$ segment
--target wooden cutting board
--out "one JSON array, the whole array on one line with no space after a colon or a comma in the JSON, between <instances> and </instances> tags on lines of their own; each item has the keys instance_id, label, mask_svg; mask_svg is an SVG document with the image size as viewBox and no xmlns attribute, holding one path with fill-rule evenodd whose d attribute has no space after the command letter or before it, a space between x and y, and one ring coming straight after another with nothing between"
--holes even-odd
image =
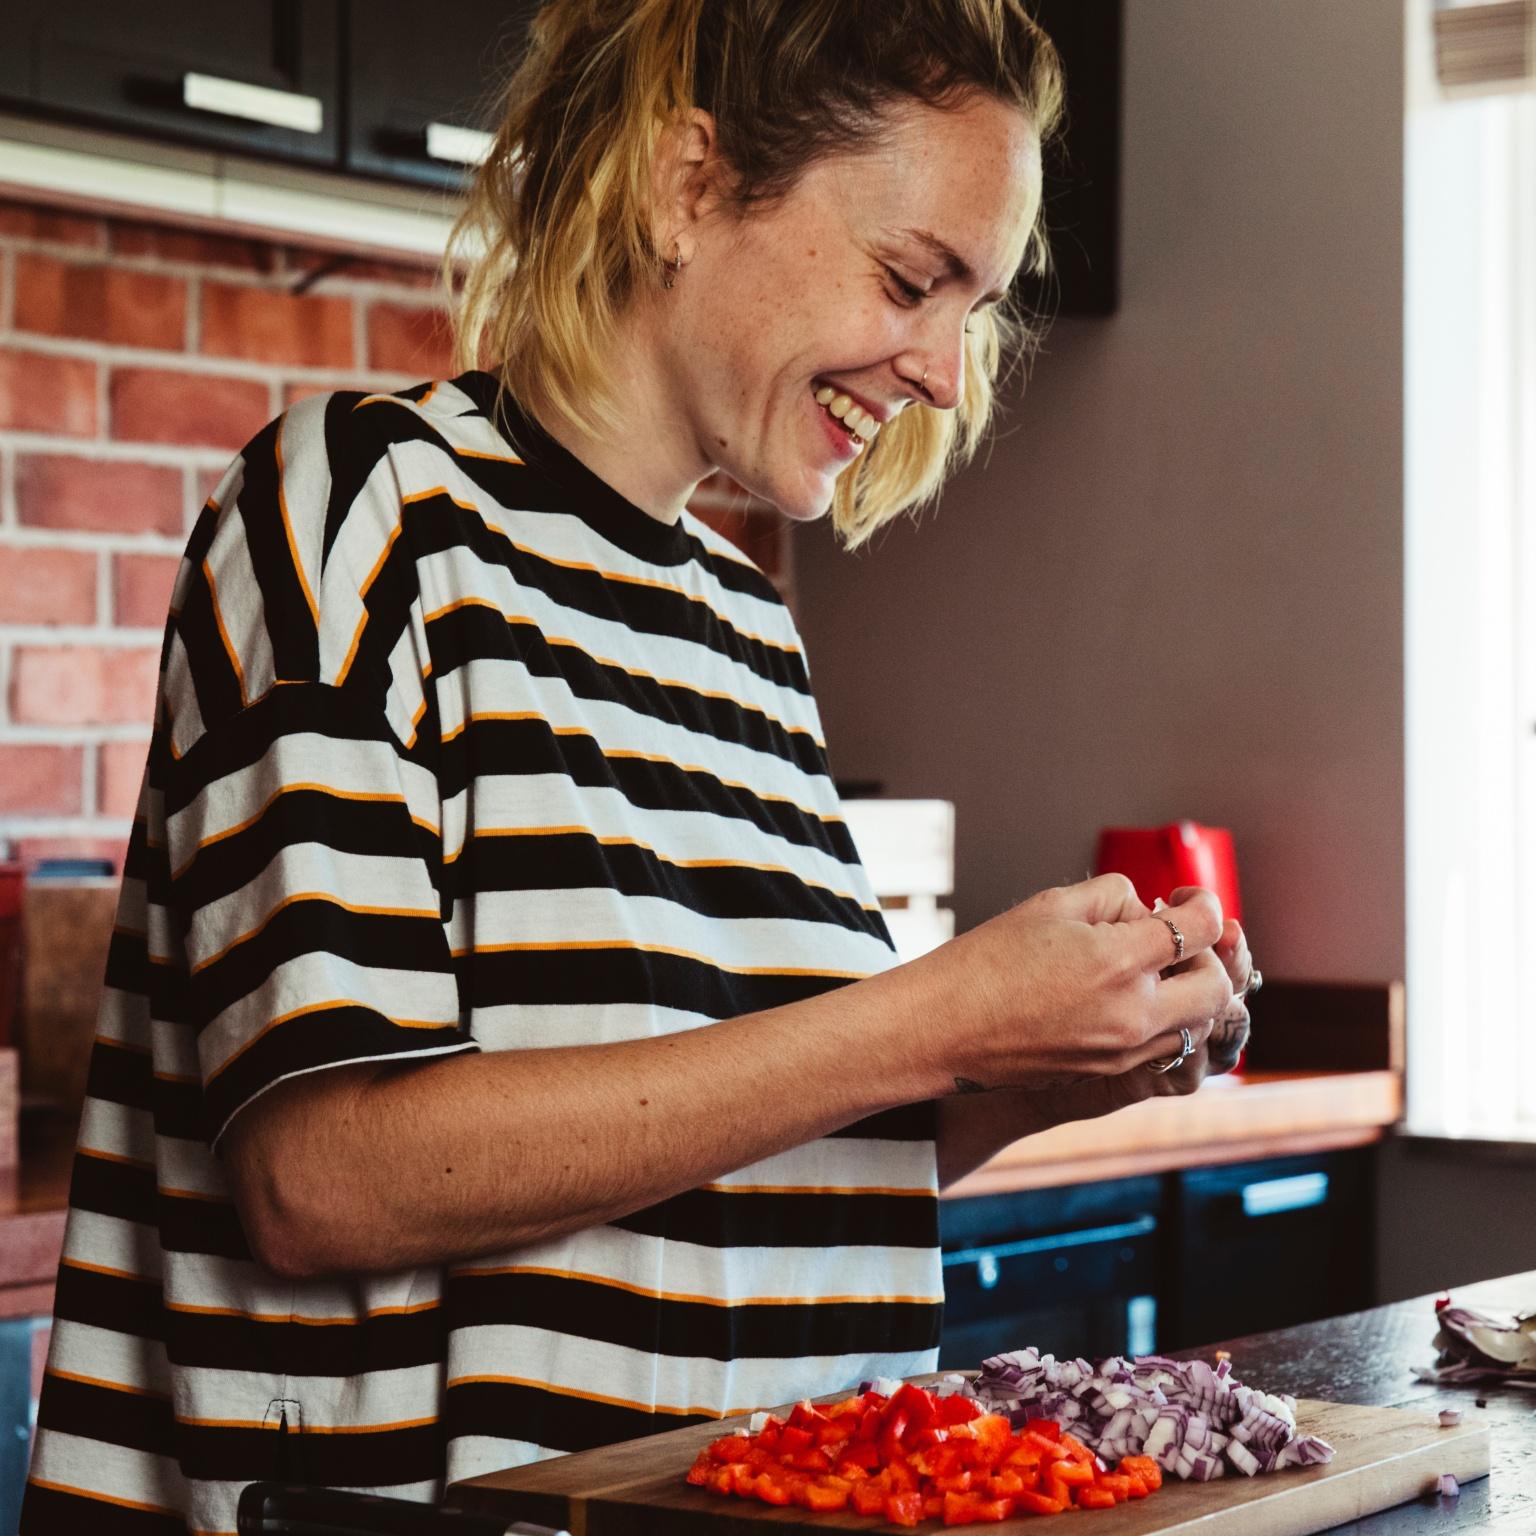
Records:
<instances>
[{"instance_id":1,"label":"wooden cutting board","mask_svg":"<svg viewBox=\"0 0 1536 1536\"><path fill-rule=\"evenodd\" d=\"M1302 1432L1319 1434L1336 1448L1335 1460L1326 1466L1196 1484L1171 1479L1151 1498L1084 1515L1085 1536L1305 1536L1422 1496L1447 1471L1463 1482L1487 1476L1490 1462L1489 1431L1469 1422L1442 1429L1435 1414L1302 1400L1296 1413ZM745 1419L700 1425L520 1467L454 1484L447 1498L450 1505L568 1529L572 1536L819 1536L828 1532L892 1533L903 1529L849 1513L820 1514L726 1497L689 1486L682 1480L700 1448L723 1433L744 1432ZM1026 1517L974 1529L1009 1536L1055 1529ZM939 1521L918 1525L918 1536L944 1532Z\"/></svg>"}]
</instances>

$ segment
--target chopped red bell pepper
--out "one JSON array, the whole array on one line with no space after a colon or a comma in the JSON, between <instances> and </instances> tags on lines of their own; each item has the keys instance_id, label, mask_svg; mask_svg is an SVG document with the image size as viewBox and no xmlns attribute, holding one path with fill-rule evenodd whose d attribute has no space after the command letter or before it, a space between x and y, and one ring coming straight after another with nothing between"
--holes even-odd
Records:
<instances>
[{"instance_id":1,"label":"chopped red bell pepper","mask_svg":"<svg viewBox=\"0 0 1536 1536\"><path fill-rule=\"evenodd\" d=\"M954 1525L1002 1521L1014 1511L1012 1499L989 1500L976 1493L945 1493L943 1516L945 1525Z\"/></svg>"},{"instance_id":2,"label":"chopped red bell pepper","mask_svg":"<svg viewBox=\"0 0 1536 1536\"><path fill-rule=\"evenodd\" d=\"M1020 1513L1046 1515L1060 1513L1066 1506L1064 1502L1051 1498L1040 1492L1032 1491L1024 1491L1014 1497L1014 1512Z\"/></svg>"},{"instance_id":3,"label":"chopped red bell pepper","mask_svg":"<svg viewBox=\"0 0 1536 1536\"><path fill-rule=\"evenodd\" d=\"M1149 1457L1123 1458L1117 1471L1103 1471L1085 1446L1050 1420L1032 1420L1016 1435L1002 1416L985 1413L974 1400L956 1396L939 1397L906 1383L888 1399L876 1393L854 1394L823 1410L804 1400L783 1420L770 1416L759 1434L723 1434L698 1454L685 1479L716 1493L756 1499L780 1507L794 1503L816 1513L845 1510L905 1527L940 1518L948 1525L1001 1521L1013 1515L1049 1514L1075 1508L1106 1508L1125 1498L1144 1498L1162 1483L1161 1471Z\"/></svg>"},{"instance_id":4,"label":"chopped red bell pepper","mask_svg":"<svg viewBox=\"0 0 1536 1536\"><path fill-rule=\"evenodd\" d=\"M1096 1484L1114 1495L1118 1502L1130 1498L1130 1485L1128 1476L1123 1474L1106 1472L1099 1475Z\"/></svg>"}]
</instances>

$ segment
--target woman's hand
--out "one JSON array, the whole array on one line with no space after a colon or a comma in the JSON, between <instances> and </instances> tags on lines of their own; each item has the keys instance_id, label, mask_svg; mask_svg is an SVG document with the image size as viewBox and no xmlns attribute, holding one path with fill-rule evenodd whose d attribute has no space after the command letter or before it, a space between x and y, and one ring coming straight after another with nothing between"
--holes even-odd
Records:
<instances>
[{"instance_id":1,"label":"woman's hand","mask_svg":"<svg viewBox=\"0 0 1536 1536\"><path fill-rule=\"evenodd\" d=\"M1248 1038L1251 1020L1244 1000L1254 975L1254 968L1246 937L1239 922L1228 917L1223 924L1221 937L1213 947L1214 954L1226 971L1234 994L1227 1009L1214 1020L1207 1046L1208 1061L1203 1075L1221 1074L1233 1070ZM1173 892L1173 899L1186 898L1198 891L1199 887L1180 887ZM1174 973L1183 967L1173 967Z\"/></svg>"},{"instance_id":2,"label":"woman's hand","mask_svg":"<svg viewBox=\"0 0 1536 1536\"><path fill-rule=\"evenodd\" d=\"M1147 911L1124 876L1110 873L1074 886L1046 890L903 968L934 986L945 1007L925 1045L938 1054L958 1093L1003 1088L1037 1089L1092 1078L1110 1081L1138 1072L1156 1087L1159 1075L1145 1070L1146 1062L1178 1054L1184 1028L1202 1053L1213 1022L1228 1013L1234 996L1228 968L1213 949L1224 936L1220 904L1210 891L1185 887L1157 917ZM1182 961L1177 964L1172 924L1183 937Z\"/></svg>"}]
</instances>

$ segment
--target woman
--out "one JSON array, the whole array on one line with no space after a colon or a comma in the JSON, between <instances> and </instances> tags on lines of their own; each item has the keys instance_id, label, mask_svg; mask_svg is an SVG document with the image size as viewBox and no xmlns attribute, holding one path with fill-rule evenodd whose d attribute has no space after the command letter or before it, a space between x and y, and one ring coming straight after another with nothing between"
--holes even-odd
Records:
<instances>
[{"instance_id":1,"label":"woman","mask_svg":"<svg viewBox=\"0 0 1536 1536\"><path fill-rule=\"evenodd\" d=\"M431 1500L454 1478L932 1364L940 1314L936 1191L1021 1134L1160 1092L1186 1092L1236 1059L1252 970L1241 933L1199 889L1153 917L1118 876L1041 894L914 963L900 967L839 809L790 615L762 574L684 509L693 487L718 467L798 521L831 512L849 545L932 492L985 428L994 373L1015 332L999 307L1018 266L1041 266L1040 149L1061 99L1055 55L1017 0L558 0L544 9L462 231L479 243L463 300L463 353L499 364L392 396L307 400L259 434L231 468L193 533L167 632L160 704L91 1078L24 1529L231 1530L242 1484L270 1474Z\"/></svg>"}]
</instances>

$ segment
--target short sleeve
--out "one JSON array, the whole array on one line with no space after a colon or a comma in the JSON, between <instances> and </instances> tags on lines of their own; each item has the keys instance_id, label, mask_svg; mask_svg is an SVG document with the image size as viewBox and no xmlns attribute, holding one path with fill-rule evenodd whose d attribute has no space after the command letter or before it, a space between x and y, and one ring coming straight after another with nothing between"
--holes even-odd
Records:
<instances>
[{"instance_id":1,"label":"short sleeve","mask_svg":"<svg viewBox=\"0 0 1536 1536\"><path fill-rule=\"evenodd\" d=\"M283 444L324 455L328 406L320 405L306 427L287 435L280 420L247 445L194 533L177 587L163 668L160 725L168 740L163 816L170 912L179 932L186 1022L195 1032L208 1140L214 1145L241 1107L286 1078L343 1064L403 1061L476 1049L462 1027L458 991L442 910L441 803L434 758L409 729L402 741L400 700L392 671L412 644L411 605L391 578L389 610L344 621L368 632L376 660L327 676L324 553L375 538L386 555L398 543L399 506L391 507L387 473L349 467L351 483L339 505L334 458L296 476Z\"/></svg>"}]
</instances>

